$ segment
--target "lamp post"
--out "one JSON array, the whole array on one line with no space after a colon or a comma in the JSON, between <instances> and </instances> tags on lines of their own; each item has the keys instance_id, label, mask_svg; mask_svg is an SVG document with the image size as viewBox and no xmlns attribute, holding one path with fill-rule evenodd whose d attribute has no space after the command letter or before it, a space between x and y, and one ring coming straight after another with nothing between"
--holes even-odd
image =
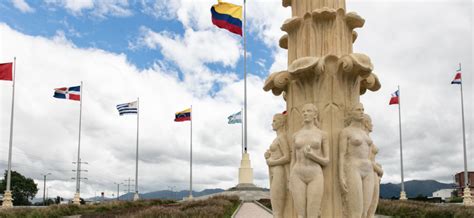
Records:
<instances>
[{"instance_id":1,"label":"lamp post","mask_svg":"<svg viewBox=\"0 0 474 218\"><path fill-rule=\"evenodd\" d=\"M43 194L43 206L47 205L46 204L45 199L46 201L46 177L49 175L51 175L51 173L45 173L47 174L42 174L44 179L44 183Z\"/></svg>"}]
</instances>

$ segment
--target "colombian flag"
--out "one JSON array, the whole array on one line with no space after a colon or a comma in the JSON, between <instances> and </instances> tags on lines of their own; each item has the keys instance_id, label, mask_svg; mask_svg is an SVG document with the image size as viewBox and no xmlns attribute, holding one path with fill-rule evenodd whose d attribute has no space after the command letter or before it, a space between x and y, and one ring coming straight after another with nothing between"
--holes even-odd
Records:
<instances>
[{"instance_id":1,"label":"colombian flag","mask_svg":"<svg viewBox=\"0 0 474 218\"><path fill-rule=\"evenodd\" d=\"M191 108L188 108L188 109L175 113L175 120L173 121L177 122L180 122L187 121L191 120Z\"/></svg>"},{"instance_id":2,"label":"colombian flag","mask_svg":"<svg viewBox=\"0 0 474 218\"><path fill-rule=\"evenodd\" d=\"M242 36L242 6L224 2L219 1L218 0L218 4L212 6L211 10L212 16L212 23L220 28L226 29L231 32Z\"/></svg>"}]
</instances>

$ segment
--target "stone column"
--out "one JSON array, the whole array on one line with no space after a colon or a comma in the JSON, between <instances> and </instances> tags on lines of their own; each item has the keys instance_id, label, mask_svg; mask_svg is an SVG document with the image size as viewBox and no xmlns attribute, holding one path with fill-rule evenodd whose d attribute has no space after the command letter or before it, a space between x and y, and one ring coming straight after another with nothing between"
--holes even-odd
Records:
<instances>
[{"instance_id":1,"label":"stone column","mask_svg":"<svg viewBox=\"0 0 474 218\"><path fill-rule=\"evenodd\" d=\"M352 52L352 46L358 35L353 29L363 27L365 20L353 12L346 12L345 5L345 0L283 0L283 7L292 7L292 17L286 20L281 28L286 34L279 40L280 47L288 50L288 69L270 74L265 83L264 90L271 91L276 95L282 94L287 105L288 119L288 141L292 150L292 142L291 135L302 127L302 120L301 110L304 104L309 103L315 104L320 112L321 129L329 134L330 142L330 164L324 168L324 195L322 205L322 217L342 217L342 200L338 177L338 137L340 132L344 127L345 115L354 104L359 103L360 95L365 93L367 89L375 91L381 88L377 77L373 72L373 66L368 56ZM285 217L296 217L294 207L290 205L285 212ZM288 191L287 198L291 199L291 195ZM287 203L292 205L292 199Z\"/></svg>"}]
</instances>

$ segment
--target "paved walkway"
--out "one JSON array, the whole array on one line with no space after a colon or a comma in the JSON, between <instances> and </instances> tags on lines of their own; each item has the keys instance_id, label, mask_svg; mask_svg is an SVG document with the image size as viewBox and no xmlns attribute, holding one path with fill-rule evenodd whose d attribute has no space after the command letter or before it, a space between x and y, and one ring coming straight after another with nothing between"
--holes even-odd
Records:
<instances>
[{"instance_id":1,"label":"paved walkway","mask_svg":"<svg viewBox=\"0 0 474 218\"><path fill-rule=\"evenodd\" d=\"M258 205L252 202L244 202L235 216L235 218L271 218L273 217L272 214L267 211Z\"/></svg>"}]
</instances>

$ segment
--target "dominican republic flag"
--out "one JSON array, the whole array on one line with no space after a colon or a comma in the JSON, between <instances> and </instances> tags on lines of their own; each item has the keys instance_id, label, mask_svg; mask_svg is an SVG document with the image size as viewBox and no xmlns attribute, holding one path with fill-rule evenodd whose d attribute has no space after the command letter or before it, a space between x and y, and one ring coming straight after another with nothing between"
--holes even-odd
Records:
<instances>
[{"instance_id":1,"label":"dominican republic flag","mask_svg":"<svg viewBox=\"0 0 474 218\"><path fill-rule=\"evenodd\" d=\"M72 87L69 87L57 88L56 87L55 92L53 97L63 99L67 99L76 101L80 101L81 99L81 86L76 86Z\"/></svg>"},{"instance_id":2,"label":"dominican republic flag","mask_svg":"<svg viewBox=\"0 0 474 218\"><path fill-rule=\"evenodd\" d=\"M120 115L121 116L125 114L137 114L138 112L138 102L136 101L128 103L120 104L116 106L118 111Z\"/></svg>"},{"instance_id":3,"label":"dominican republic flag","mask_svg":"<svg viewBox=\"0 0 474 218\"><path fill-rule=\"evenodd\" d=\"M391 94L391 98L389 104L390 105L395 104L399 104L399 90L395 91L395 92Z\"/></svg>"}]
</instances>

